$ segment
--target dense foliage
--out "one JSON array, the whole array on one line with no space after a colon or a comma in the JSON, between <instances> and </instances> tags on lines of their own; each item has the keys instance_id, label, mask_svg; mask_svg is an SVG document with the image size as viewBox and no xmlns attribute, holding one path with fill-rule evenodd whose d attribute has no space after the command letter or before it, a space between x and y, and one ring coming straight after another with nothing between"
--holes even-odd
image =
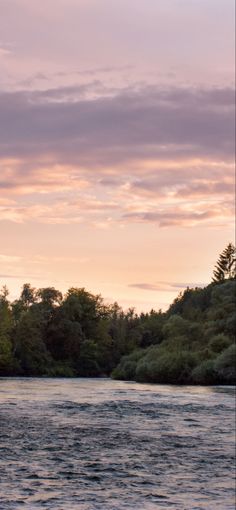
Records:
<instances>
[{"instance_id":1,"label":"dense foliage","mask_svg":"<svg viewBox=\"0 0 236 510\"><path fill-rule=\"evenodd\" d=\"M173 303L165 313L153 311L137 315L132 308L125 312L116 303L106 306L100 295L94 295L84 289L70 288L64 298L58 290L50 287L37 290L28 284L24 284L20 298L11 303L5 286L0 293L0 376L104 376L112 374L114 378L156 383L201 384L231 384L235 382L235 346L234 339L236 322L235 299L236 279L231 277L221 278L204 288L186 289Z\"/></svg>"},{"instance_id":2,"label":"dense foliage","mask_svg":"<svg viewBox=\"0 0 236 510\"><path fill-rule=\"evenodd\" d=\"M213 283L203 289L188 289L175 300L164 317L164 323L162 329L162 338L157 345L151 345L146 349L136 349L129 356L124 356L113 372L113 377L120 379L131 379L141 382L184 384L232 384L236 382L235 363L236 359L235 338L236 317L235 302L236 281L231 279L220 283Z\"/></svg>"}]
</instances>

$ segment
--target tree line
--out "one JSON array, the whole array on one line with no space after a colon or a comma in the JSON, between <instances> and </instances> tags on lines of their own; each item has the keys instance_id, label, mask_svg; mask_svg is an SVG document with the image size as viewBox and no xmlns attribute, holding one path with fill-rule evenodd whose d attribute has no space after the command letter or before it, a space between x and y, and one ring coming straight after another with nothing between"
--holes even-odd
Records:
<instances>
[{"instance_id":1,"label":"tree line","mask_svg":"<svg viewBox=\"0 0 236 510\"><path fill-rule=\"evenodd\" d=\"M107 306L100 295L95 295L82 288L70 288L65 296L53 287L35 289L29 283L24 284L19 298L10 302L7 288L3 287L0 293L0 376L29 376L86 377L111 376L115 378L144 382L190 384L230 384L235 382L235 345L234 340L236 320L235 303L235 247L230 243L221 254L214 269L212 282L204 288L187 289L177 297L166 312L152 310L148 313L137 314L132 307L126 312L116 303Z\"/></svg>"}]
</instances>

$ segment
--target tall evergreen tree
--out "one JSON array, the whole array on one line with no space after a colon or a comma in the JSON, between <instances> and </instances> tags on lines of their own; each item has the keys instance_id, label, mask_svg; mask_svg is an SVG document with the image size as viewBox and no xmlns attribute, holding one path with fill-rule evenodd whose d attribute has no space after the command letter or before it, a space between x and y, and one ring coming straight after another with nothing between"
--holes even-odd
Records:
<instances>
[{"instance_id":1,"label":"tall evergreen tree","mask_svg":"<svg viewBox=\"0 0 236 510\"><path fill-rule=\"evenodd\" d=\"M229 243L226 248L222 251L216 264L213 272L213 276L212 278L213 282L219 282L229 278L235 278L236 276L236 250L232 243Z\"/></svg>"}]
</instances>

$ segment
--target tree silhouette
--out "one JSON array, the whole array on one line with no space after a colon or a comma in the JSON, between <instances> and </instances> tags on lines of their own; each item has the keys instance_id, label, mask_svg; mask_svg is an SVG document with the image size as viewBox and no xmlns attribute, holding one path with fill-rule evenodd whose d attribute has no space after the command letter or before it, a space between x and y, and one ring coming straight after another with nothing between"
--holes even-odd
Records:
<instances>
[{"instance_id":1,"label":"tree silhouette","mask_svg":"<svg viewBox=\"0 0 236 510\"><path fill-rule=\"evenodd\" d=\"M226 248L222 251L216 264L213 272L213 276L212 278L213 282L220 282L226 279L232 278L236 278L236 250L233 244L229 243Z\"/></svg>"}]
</instances>

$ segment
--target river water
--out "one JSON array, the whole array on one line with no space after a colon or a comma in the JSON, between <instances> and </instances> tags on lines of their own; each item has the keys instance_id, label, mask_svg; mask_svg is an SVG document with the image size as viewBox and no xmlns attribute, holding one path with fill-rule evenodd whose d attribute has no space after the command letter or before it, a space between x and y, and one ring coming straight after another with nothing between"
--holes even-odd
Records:
<instances>
[{"instance_id":1,"label":"river water","mask_svg":"<svg viewBox=\"0 0 236 510\"><path fill-rule=\"evenodd\" d=\"M0 510L44 509L69 510L152 510L160 509L187 510L209 509L234 510L234 445L235 437L234 408L234 395L232 387L180 387L140 384L99 379L0 379Z\"/></svg>"}]
</instances>

